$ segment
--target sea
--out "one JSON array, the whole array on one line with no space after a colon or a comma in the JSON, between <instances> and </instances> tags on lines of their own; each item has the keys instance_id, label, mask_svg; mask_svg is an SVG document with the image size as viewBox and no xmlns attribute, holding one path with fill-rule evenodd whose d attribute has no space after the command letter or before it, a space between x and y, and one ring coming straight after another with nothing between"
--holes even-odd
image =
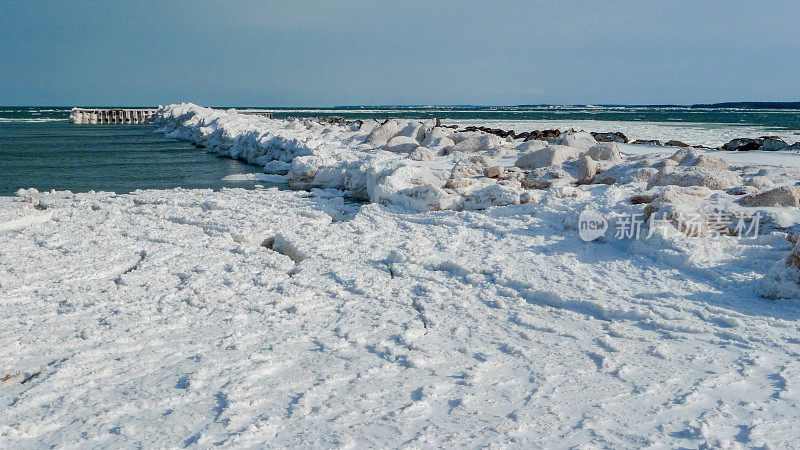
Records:
<instances>
[{"instance_id":1,"label":"sea","mask_svg":"<svg viewBox=\"0 0 800 450\"><path fill-rule=\"evenodd\" d=\"M219 189L226 187L252 188L270 184L247 175L261 171L261 167L217 156L186 142L168 138L155 132L152 124L75 125L68 121L70 107L13 106L0 108L0 195L11 195L20 188L35 188L39 190L104 191L127 193L139 189L199 188ZM339 116L347 119L388 118L439 118L443 123L462 126L479 125L519 132L548 129L572 129L602 132L622 132L630 139L680 140L689 144L717 147L731 139L741 137L778 136L790 143L800 141L800 110L618 106L560 106L539 105L535 106L367 106L320 108L304 108L236 107L239 112L253 114L270 112L277 118L296 117Z\"/></svg>"}]
</instances>

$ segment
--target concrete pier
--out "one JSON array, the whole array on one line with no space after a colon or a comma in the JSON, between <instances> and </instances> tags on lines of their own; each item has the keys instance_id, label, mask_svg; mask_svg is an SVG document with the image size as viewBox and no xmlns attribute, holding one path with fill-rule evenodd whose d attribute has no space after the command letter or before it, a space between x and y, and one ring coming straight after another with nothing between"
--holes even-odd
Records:
<instances>
[{"instance_id":1,"label":"concrete pier","mask_svg":"<svg viewBox=\"0 0 800 450\"><path fill-rule=\"evenodd\" d=\"M71 122L77 124L136 124L154 122L158 108L76 108L71 109L70 118Z\"/></svg>"}]
</instances>

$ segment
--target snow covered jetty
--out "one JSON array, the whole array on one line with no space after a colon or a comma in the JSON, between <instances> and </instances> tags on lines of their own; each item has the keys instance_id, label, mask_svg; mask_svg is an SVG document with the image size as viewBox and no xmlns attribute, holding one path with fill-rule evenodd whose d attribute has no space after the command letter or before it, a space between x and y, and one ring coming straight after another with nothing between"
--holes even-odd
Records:
<instances>
[{"instance_id":1,"label":"snow covered jetty","mask_svg":"<svg viewBox=\"0 0 800 450\"><path fill-rule=\"evenodd\" d=\"M135 124L152 122L155 120L157 109L153 108L134 109L126 108L76 108L71 109L69 121L76 124Z\"/></svg>"}]
</instances>

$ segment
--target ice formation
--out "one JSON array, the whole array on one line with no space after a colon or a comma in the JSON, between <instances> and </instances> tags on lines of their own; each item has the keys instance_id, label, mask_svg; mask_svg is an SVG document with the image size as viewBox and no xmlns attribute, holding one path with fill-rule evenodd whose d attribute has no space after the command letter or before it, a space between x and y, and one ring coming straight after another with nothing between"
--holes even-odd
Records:
<instances>
[{"instance_id":1,"label":"ice formation","mask_svg":"<svg viewBox=\"0 0 800 450\"><path fill-rule=\"evenodd\" d=\"M344 122L313 119L277 120L183 104L160 110L159 130L221 154L264 166L264 181L286 180L295 190L251 189L139 191L129 194L19 191L15 197L0 197L0 281L4 313L0 318L0 445L7 447L76 446L224 446L383 447L391 446L634 447L797 447L800 443L798 311L800 262L797 155L739 154L629 146L594 142L580 131L548 140L523 140L452 129L433 121ZM596 241L579 238L583 210L607 222L608 231ZM626 220L641 215L643 237L614 237ZM747 239L736 235L760 213L760 231ZM746 223L721 220L730 217L751 217Z\"/></svg>"}]
</instances>

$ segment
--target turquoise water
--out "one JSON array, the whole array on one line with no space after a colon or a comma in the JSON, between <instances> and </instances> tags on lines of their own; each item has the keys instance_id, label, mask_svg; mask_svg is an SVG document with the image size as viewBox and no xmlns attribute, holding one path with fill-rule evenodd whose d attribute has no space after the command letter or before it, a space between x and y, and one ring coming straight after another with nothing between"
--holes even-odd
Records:
<instances>
[{"instance_id":1,"label":"turquoise water","mask_svg":"<svg viewBox=\"0 0 800 450\"><path fill-rule=\"evenodd\" d=\"M20 188L52 189L85 192L90 190L126 193L138 189L195 188L254 187L255 181L222 181L226 175L259 172L262 168L226 158L220 158L184 142L166 138L162 135L153 133L153 125L75 125L67 122L68 109L38 108L18 108L0 108L0 195L10 195Z\"/></svg>"},{"instance_id":2,"label":"turquoise water","mask_svg":"<svg viewBox=\"0 0 800 450\"><path fill-rule=\"evenodd\" d=\"M238 161L214 156L188 143L166 138L162 135L153 133L153 125L73 125L68 122L69 108L43 107L0 107L0 195L8 195L20 188L71 190L77 192L100 190L124 193L139 189L255 187L256 181L227 181L222 179L229 175L259 172L261 168ZM643 133L655 132L647 128L651 124L679 124L685 128L709 125L717 128L751 130L756 127L763 132L771 132L800 137L800 110L696 109L668 107L472 107L408 107L388 106L377 107L293 108L249 108L254 112L264 109L274 113L276 118L288 117L341 116L352 119L401 117L406 118L439 118L445 121L511 121L520 123L550 121L596 121L645 127ZM743 132L733 131L732 137L752 137ZM677 132L671 128L667 133Z\"/></svg>"}]
</instances>

